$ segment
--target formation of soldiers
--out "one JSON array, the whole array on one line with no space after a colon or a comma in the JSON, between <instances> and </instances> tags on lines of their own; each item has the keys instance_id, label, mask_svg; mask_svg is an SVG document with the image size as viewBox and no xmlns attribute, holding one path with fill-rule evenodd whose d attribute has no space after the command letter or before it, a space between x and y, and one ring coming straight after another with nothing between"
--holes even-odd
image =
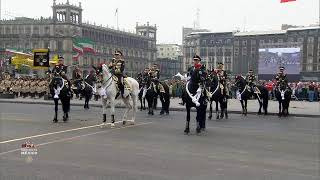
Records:
<instances>
[{"instance_id":1,"label":"formation of soldiers","mask_svg":"<svg viewBox=\"0 0 320 180\"><path fill-rule=\"evenodd\" d=\"M4 79L0 80L0 93L5 94L15 94L16 97L24 97L24 98L29 96L32 97L41 97L47 93L48 91L48 80L45 78L35 78L25 77L17 78L13 78L8 75L6 75Z\"/></svg>"}]
</instances>

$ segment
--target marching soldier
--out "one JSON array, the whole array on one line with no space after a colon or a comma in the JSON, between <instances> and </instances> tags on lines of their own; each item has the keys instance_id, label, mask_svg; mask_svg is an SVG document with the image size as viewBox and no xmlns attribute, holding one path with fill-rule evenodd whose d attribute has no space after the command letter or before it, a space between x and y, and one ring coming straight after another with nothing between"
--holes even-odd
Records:
<instances>
[{"instance_id":1,"label":"marching soldier","mask_svg":"<svg viewBox=\"0 0 320 180\"><path fill-rule=\"evenodd\" d=\"M123 58L123 55L121 51L117 50L116 52L115 50L114 58L113 58L111 63L109 64L109 68L111 68L114 75L118 78L118 83L117 81L118 87L120 91L121 96L123 97L124 91L124 78L125 62Z\"/></svg>"}]
</instances>

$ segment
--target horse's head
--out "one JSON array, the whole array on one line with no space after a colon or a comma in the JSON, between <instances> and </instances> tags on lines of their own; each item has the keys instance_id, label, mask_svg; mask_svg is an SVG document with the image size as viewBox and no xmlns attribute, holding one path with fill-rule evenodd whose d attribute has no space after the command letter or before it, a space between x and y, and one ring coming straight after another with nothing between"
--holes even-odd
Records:
<instances>
[{"instance_id":1,"label":"horse's head","mask_svg":"<svg viewBox=\"0 0 320 180\"><path fill-rule=\"evenodd\" d=\"M246 84L245 79L240 75L236 75L235 78L235 85L239 88L244 87Z\"/></svg>"},{"instance_id":2,"label":"horse's head","mask_svg":"<svg viewBox=\"0 0 320 180\"><path fill-rule=\"evenodd\" d=\"M107 79L111 76L111 72L110 72L108 67L106 66L108 65L102 64L97 67L93 66L92 66L95 70L96 74L95 74L97 82L102 82Z\"/></svg>"}]
</instances>

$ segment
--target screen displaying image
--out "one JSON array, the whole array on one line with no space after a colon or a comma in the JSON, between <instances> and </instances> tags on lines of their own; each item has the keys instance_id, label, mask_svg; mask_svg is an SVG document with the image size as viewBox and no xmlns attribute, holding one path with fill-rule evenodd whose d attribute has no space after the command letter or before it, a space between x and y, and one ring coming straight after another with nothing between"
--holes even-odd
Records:
<instances>
[{"instance_id":1,"label":"screen displaying image","mask_svg":"<svg viewBox=\"0 0 320 180\"><path fill-rule=\"evenodd\" d=\"M279 70L280 65L281 66L285 67L285 72L288 74L300 74L301 68L300 64L301 58L301 49L299 48L262 48L264 49L259 49L258 73L262 75L276 74Z\"/></svg>"}]
</instances>

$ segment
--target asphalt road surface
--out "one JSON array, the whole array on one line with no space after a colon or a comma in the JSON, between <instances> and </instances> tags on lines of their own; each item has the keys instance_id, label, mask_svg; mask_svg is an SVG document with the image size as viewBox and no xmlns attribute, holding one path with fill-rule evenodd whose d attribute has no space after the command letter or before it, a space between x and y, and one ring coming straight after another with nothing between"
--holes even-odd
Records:
<instances>
[{"instance_id":1,"label":"asphalt road surface","mask_svg":"<svg viewBox=\"0 0 320 180\"><path fill-rule=\"evenodd\" d=\"M274 116L263 116L249 115L245 117L240 115L230 114L228 120L212 121L207 121L207 130L204 134L196 135L194 125L195 113L192 114L192 135L183 135L186 112L172 112L168 115L163 116L157 115L148 117L147 112L138 112L135 125L129 125L123 126L119 123L116 128L107 127L103 128L98 126L102 119L100 108L93 108L87 111L79 107L71 107L71 120L67 123L52 124L53 112L53 106L43 105L13 104L0 103L0 180L9 180L114 180L229 180L315 180L320 179L320 119L293 117L279 119ZM38 154L31 158L21 155L20 146L28 139L37 146ZM125 109L116 109L116 119L120 120Z\"/></svg>"}]
</instances>

